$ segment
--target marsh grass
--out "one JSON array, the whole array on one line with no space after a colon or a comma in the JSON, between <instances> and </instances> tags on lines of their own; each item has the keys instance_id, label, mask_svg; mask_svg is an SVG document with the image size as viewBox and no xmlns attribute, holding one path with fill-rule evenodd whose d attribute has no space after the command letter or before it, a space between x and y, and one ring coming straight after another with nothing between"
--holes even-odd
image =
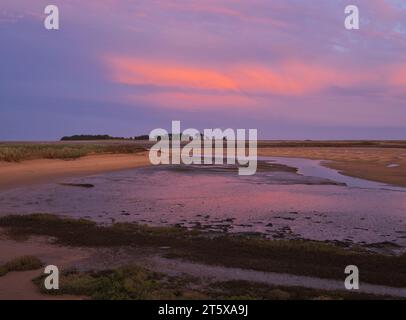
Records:
<instances>
[{"instance_id":1,"label":"marsh grass","mask_svg":"<svg viewBox=\"0 0 406 320\"><path fill-rule=\"evenodd\" d=\"M358 300L371 299L369 300L382 299L393 299L393 297L387 296L378 296L369 294L345 291L331 291L301 287L273 286L261 283L238 280L233 280L229 281L212 283L211 288L211 296L215 299L248 300L330 300L346 300L344 299Z\"/></svg>"},{"instance_id":2,"label":"marsh grass","mask_svg":"<svg viewBox=\"0 0 406 320\"><path fill-rule=\"evenodd\" d=\"M184 228L172 227L159 228L127 223L114 224L110 226L101 226L87 220L64 219L53 215L41 214L36 214L25 216L9 216L0 218L0 227L5 228L8 233L14 236L20 237L24 235L43 235L55 238L58 244L83 247L109 247L130 246L154 249L161 253L160 247L167 246L165 257L181 259L200 263L269 272L278 272L332 279L343 279L345 266L350 265L357 265L362 272L363 281L370 283L400 287L406 286L406 255L398 256L388 256L372 253L362 249L353 249L322 242L303 240L270 240L258 238L248 238L244 236L220 235L213 237L208 233L197 231L190 231Z\"/></svg>"},{"instance_id":3,"label":"marsh grass","mask_svg":"<svg viewBox=\"0 0 406 320\"><path fill-rule=\"evenodd\" d=\"M161 273L154 272L138 266L132 265L110 270L81 272L74 270L63 272L60 277L59 290L46 290L44 286L45 275L34 279L34 283L39 287L41 294L61 295L65 294L86 297L97 300L174 300L178 299L187 300L211 299L232 300L293 300L316 299L324 300L351 299L381 299L386 298L391 299L391 297L344 291L329 291L299 287L274 286L253 282L236 280L221 282L206 282L194 277L182 276L171 277Z\"/></svg>"},{"instance_id":4,"label":"marsh grass","mask_svg":"<svg viewBox=\"0 0 406 320\"><path fill-rule=\"evenodd\" d=\"M122 267L112 270L80 272L73 270L62 273L60 280L60 289L55 291L46 290L44 286L44 276L35 279L34 283L38 285L42 293L47 294L65 294L83 296L98 300L137 300L170 299L186 299L193 296L202 298L206 297L189 289L189 279L185 277L169 277L163 274L154 272L135 265Z\"/></svg>"},{"instance_id":5,"label":"marsh grass","mask_svg":"<svg viewBox=\"0 0 406 320\"><path fill-rule=\"evenodd\" d=\"M15 259L4 264L0 266L0 276L3 276L10 272L15 271L22 271L35 270L40 268L44 265L43 264L37 257L31 256L24 256Z\"/></svg>"},{"instance_id":6,"label":"marsh grass","mask_svg":"<svg viewBox=\"0 0 406 320\"><path fill-rule=\"evenodd\" d=\"M5 144L0 144L0 161L17 162L24 160L43 159L76 159L87 155L98 154L114 154L119 153L123 154L134 153L145 151L145 148L139 145L119 143L120 144L112 144L102 143L98 144L94 143L74 143L70 144L62 143L52 143L48 144L44 143L28 144L12 144L9 143Z\"/></svg>"}]
</instances>

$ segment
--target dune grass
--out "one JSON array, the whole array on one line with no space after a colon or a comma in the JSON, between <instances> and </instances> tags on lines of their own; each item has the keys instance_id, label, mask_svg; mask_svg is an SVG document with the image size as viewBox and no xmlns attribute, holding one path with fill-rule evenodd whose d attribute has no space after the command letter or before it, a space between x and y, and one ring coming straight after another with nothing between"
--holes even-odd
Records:
<instances>
[{"instance_id":1,"label":"dune grass","mask_svg":"<svg viewBox=\"0 0 406 320\"><path fill-rule=\"evenodd\" d=\"M130 246L153 249L162 254L161 246L169 247L165 252L166 258L174 258L212 265L241 268L269 272L278 272L332 279L343 279L345 266L350 265L357 265L362 272L362 280L369 283L401 287L406 287L406 255L398 256L389 256L371 253L363 249L346 248L328 243L304 240L270 240L259 238L250 238L246 236L218 235L214 236L208 232L190 231L179 227L162 228L143 226L136 224L124 223L114 224L110 226L101 226L87 220L64 219L53 215L41 214L24 216L9 216L0 218L0 227L4 228L9 235L17 237L32 235L41 235L53 237L58 244L81 247L121 247Z\"/></svg>"},{"instance_id":2,"label":"dune grass","mask_svg":"<svg viewBox=\"0 0 406 320\"><path fill-rule=\"evenodd\" d=\"M5 143L7 144L0 144L0 161L17 162L25 160L42 159L76 159L87 155L96 154L114 154L119 153L123 154L134 153L145 151L145 148L139 145L128 143L129 144L123 143L112 144L104 143L69 143L52 143L18 144Z\"/></svg>"},{"instance_id":3,"label":"dune grass","mask_svg":"<svg viewBox=\"0 0 406 320\"><path fill-rule=\"evenodd\" d=\"M35 270L41 268L43 265L41 261L36 257L32 256L22 256L6 263L0 266L0 277L5 275L10 272L15 271L22 271Z\"/></svg>"}]
</instances>

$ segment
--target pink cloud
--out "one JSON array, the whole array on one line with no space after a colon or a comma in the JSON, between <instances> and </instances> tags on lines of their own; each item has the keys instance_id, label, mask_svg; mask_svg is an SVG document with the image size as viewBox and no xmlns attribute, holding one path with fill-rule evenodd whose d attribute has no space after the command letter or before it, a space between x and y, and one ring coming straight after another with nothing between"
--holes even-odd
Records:
<instances>
[{"instance_id":1,"label":"pink cloud","mask_svg":"<svg viewBox=\"0 0 406 320\"><path fill-rule=\"evenodd\" d=\"M406 66L379 66L369 68L365 70L348 67L340 68L336 66L289 59L273 66L256 63L245 63L225 65L218 67L209 66L165 60L123 56L119 55L110 55L105 60L108 66L110 81L129 86L130 92L121 97L127 102L152 106L165 109L169 108L183 110L204 110L216 108L228 109L235 108L257 109L274 107L272 96L293 98L308 97L319 94L330 88L347 88L351 90L358 87L381 87L390 92L399 93L399 88L406 86ZM148 85L156 87L153 93L147 90L137 91L137 94L131 92L131 86Z\"/></svg>"},{"instance_id":2,"label":"pink cloud","mask_svg":"<svg viewBox=\"0 0 406 320\"><path fill-rule=\"evenodd\" d=\"M110 70L110 77L115 82L130 85L151 85L159 87L205 90L214 90L234 93L243 92L254 94L300 95L319 91L330 86L347 86L357 83L361 83L377 77L368 73L358 73L353 70L342 70L333 67L297 61L287 61L275 67L251 63L227 66L220 68L214 68L184 64L175 62L116 56L112 56L106 59Z\"/></svg>"},{"instance_id":3,"label":"pink cloud","mask_svg":"<svg viewBox=\"0 0 406 320\"><path fill-rule=\"evenodd\" d=\"M394 69L392 74L391 81L394 85L404 87L405 93L406 91L406 65L402 65L398 66Z\"/></svg>"},{"instance_id":4,"label":"pink cloud","mask_svg":"<svg viewBox=\"0 0 406 320\"><path fill-rule=\"evenodd\" d=\"M119 83L133 85L152 85L168 87L178 87L204 89L231 90L236 90L236 85L233 80L220 72L212 69L190 66L174 63L168 63L161 61L152 61L144 59L121 57L108 58L108 63L111 67L113 80Z\"/></svg>"}]
</instances>

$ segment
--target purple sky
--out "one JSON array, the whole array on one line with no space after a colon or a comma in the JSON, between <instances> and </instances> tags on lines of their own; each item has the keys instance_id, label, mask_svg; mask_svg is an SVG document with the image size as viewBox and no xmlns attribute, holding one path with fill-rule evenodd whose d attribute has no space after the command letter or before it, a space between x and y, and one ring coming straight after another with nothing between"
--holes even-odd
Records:
<instances>
[{"instance_id":1,"label":"purple sky","mask_svg":"<svg viewBox=\"0 0 406 320\"><path fill-rule=\"evenodd\" d=\"M171 120L182 120L182 128L257 128L259 138L280 139L406 139L406 4L404 0L311 0L101 0L1 0L0 8L0 140L53 140L65 135L105 133L120 136L138 135L159 127L170 129ZM60 31L48 31L43 27L44 9L47 4L57 4L60 11ZM362 29L349 31L344 28L344 7L349 4L359 5Z\"/></svg>"}]
</instances>

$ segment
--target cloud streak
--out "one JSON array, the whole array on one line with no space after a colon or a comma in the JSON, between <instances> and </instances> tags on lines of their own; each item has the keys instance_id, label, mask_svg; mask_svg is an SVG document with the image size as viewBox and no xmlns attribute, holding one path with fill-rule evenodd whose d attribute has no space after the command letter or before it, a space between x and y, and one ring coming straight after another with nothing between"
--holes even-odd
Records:
<instances>
[{"instance_id":1,"label":"cloud streak","mask_svg":"<svg viewBox=\"0 0 406 320\"><path fill-rule=\"evenodd\" d=\"M229 109L234 104L236 108L246 106L251 109L257 107L272 106L264 97L279 96L289 97L296 96L308 96L314 94L321 94L332 89L337 93L337 88L341 88L342 92L352 90L356 88L390 88L394 90L403 91L406 83L406 67L401 65L383 68L379 66L363 70L349 68L345 69L319 64L312 64L305 61L292 61L288 59L281 62L276 66L270 66L252 63L248 64L226 65L217 68L151 59L124 57L117 55L107 57L104 61L108 67L110 80L121 85L131 86L152 86L156 90L153 94L149 92L126 95L132 97L130 101L140 101L157 106L172 107L176 109L202 109L203 106ZM365 95L365 89L361 92Z\"/></svg>"}]
</instances>

